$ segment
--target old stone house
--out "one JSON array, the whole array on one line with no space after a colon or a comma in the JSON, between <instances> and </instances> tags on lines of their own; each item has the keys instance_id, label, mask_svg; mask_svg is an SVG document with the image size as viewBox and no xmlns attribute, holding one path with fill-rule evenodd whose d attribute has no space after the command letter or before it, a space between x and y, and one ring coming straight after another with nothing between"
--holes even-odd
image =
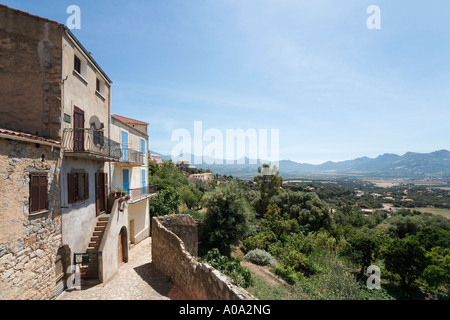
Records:
<instances>
[{"instance_id":1,"label":"old stone house","mask_svg":"<svg viewBox=\"0 0 450 320\"><path fill-rule=\"evenodd\" d=\"M15 9L0 4L0 117L0 128L10 131L28 135L40 143L51 141L52 152L39 154L20 153L15 159L23 159L24 163L31 161L36 164L36 157L44 156L50 169L43 169L52 188L48 195L58 199L48 214L58 226L53 228L48 222L43 223L52 233L59 232L59 241L50 241L52 248L38 254L45 255L47 260L53 262L55 252L64 265L58 264L57 268L63 270L63 278L68 266L80 266L83 279L91 278L106 281L112 277L122 262L126 262L129 243L129 222L127 217L120 213L117 199L108 197L112 190L111 174L114 163L121 162L122 154L120 143L111 139L111 124L110 95L112 82L96 61L93 56L79 41L69 29L62 24ZM0 255L1 263L8 261L12 252L9 248L18 240L11 236L3 239ZM2 221L2 228L7 229L19 219L6 217ZM55 297L63 288L64 280L50 289ZM12 162L6 150L20 147L7 145L2 155L6 162ZM57 144L61 151L54 163L50 163ZM29 298L38 299L51 297L41 291ZM9 279L14 276L10 268L0 278ZM5 200L0 208L3 217L8 210ZM17 264L14 273L20 275L22 264ZM4 293L3 298L16 297L15 293ZM22 168L17 168L16 176L23 175ZM33 166L26 166L27 170L32 170ZM15 181L23 186L27 183ZM29 146L23 148L31 152Z\"/></svg>"},{"instance_id":2,"label":"old stone house","mask_svg":"<svg viewBox=\"0 0 450 320\"><path fill-rule=\"evenodd\" d=\"M64 280L64 271L62 266L66 263L62 248L59 175L62 157L61 146L59 142L9 130L0 129L0 193L2 201L0 205L0 299L51 299L55 297L57 288L61 288Z\"/></svg>"}]
</instances>

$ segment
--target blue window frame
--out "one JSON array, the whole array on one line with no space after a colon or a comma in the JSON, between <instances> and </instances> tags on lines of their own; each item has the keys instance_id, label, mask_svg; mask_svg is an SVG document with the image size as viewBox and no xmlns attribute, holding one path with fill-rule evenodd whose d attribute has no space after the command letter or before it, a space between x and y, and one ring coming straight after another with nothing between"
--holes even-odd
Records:
<instances>
[{"instance_id":1,"label":"blue window frame","mask_svg":"<svg viewBox=\"0 0 450 320\"><path fill-rule=\"evenodd\" d=\"M122 175L123 189L129 191L130 187L129 173L129 169L123 169L122 171Z\"/></svg>"},{"instance_id":2,"label":"blue window frame","mask_svg":"<svg viewBox=\"0 0 450 320\"><path fill-rule=\"evenodd\" d=\"M128 161L128 132L124 131L121 131L121 141L122 157L122 161Z\"/></svg>"}]
</instances>

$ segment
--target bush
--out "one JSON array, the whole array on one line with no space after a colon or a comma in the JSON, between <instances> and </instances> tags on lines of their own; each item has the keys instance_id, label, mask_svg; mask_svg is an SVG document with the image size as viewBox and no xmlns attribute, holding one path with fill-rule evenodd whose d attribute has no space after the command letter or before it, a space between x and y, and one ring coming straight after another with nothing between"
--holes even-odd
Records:
<instances>
[{"instance_id":1,"label":"bush","mask_svg":"<svg viewBox=\"0 0 450 320\"><path fill-rule=\"evenodd\" d=\"M293 267L284 267L282 264L275 269L275 274L279 276L290 285L294 285L302 275L303 274L297 274L294 269Z\"/></svg>"},{"instance_id":2,"label":"bush","mask_svg":"<svg viewBox=\"0 0 450 320\"><path fill-rule=\"evenodd\" d=\"M244 288L247 288L253 284L253 280L249 269L240 265L239 259L235 258L228 258L220 254L219 250L216 248L209 251L206 257L205 261L218 270L232 279L239 285Z\"/></svg>"},{"instance_id":3,"label":"bush","mask_svg":"<svg viewBox=\"0 0 450 320\"><path fill-rule=\"evenodd\" d=\"M259 249L254 249L246 254L244 257L246 259L259 265L266 265L274 267L278 266L276 261L272 256L271 254L263 250Z\"/></svg>"}]
</instances>

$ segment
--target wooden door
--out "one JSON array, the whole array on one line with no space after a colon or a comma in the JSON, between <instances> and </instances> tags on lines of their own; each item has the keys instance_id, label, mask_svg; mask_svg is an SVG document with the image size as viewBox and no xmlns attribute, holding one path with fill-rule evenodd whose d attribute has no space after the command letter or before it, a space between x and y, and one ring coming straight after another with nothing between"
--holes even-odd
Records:
<instances>
[{"instance_id":1,"label":"wooden door","mask_svg":"<svg viewBox=\"0 0 450 320\"><path fill-rule=\"evenodd\" d=\"M107 207L108 189L107 185L107 181L108 177L107 173L96 173L95 178L95 188L96 206L96 210L97 216L107 211Z\"/></svg>"},{"instance_id":2,"label":"wooden door","mask_svg":"<svg viewBox=\"0 0 450 320\"><path fill-rule=\"evenodd\" d=\"M119 267L124 261L124 235L123 231L121 231L118 237L118 261Z\"/></svg>"},{"instance_id":3,"label":"wooden door","mask_svg":"<svg viewBox=\"0 0 450 320\"><path fill-rule=\"evenodd\" d=\"M84 111L77 107L74 107L74 151L84 151Z\"/></svg>"}]
</instances>

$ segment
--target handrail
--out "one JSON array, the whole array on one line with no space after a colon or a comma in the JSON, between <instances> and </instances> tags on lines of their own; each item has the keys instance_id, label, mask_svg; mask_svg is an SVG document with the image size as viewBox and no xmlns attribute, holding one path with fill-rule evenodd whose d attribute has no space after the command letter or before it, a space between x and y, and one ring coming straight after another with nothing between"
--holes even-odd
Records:
<instances>
[{"instance_id":1,"label":"handrail","mask_svg":"<svg viewBox=\"0 0 450 320\"><path fill-rule=\"evenodd\" d=\"M119 143L106 137L102 134L91 129L77 129L69 128L64 130L63 135L63 141L62 143L66 152L86 152L109 157L118 160L121 158L121 147Z\"/></svg>"}]
</instances>

